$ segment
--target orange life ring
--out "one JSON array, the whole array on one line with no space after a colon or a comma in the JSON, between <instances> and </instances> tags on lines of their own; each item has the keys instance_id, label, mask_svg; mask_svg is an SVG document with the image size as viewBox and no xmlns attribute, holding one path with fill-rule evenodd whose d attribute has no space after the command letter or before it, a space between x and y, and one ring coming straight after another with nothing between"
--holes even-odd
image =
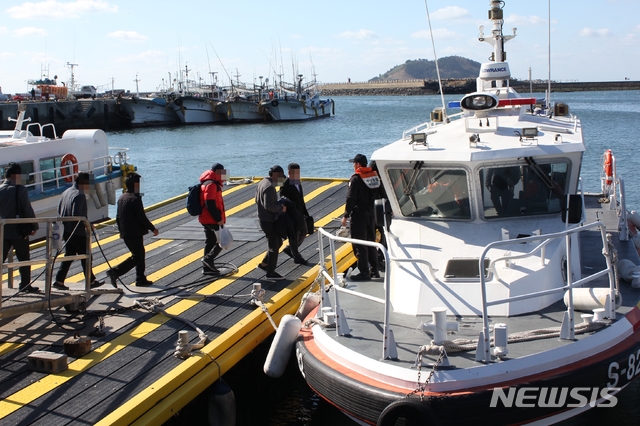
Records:
<instances>
[{"instance_id":1,"label":"orange life ring","mask_svg":"<svg viewBox=\"0 0 640 426\"><path fill-rule=\"evenodd\" d=\"M613 182L613 166L612 153L610 149L609 149L605 151L604 158L604 163L603 168L604 166L605 179L606 185L611 185Z\"/></svg>"},{"instance_id":2,"label":"orange life ring","mask_svg":"<svg viewBox=\"0 0 640 426\"><path fill-rule=\"evenodd\" d=\"M60 170L61 174L66 182L73 182L73 178L78 172L78 162L76 158L73 154L67 153L62 157L61 161ZM70 168L72 168L73 173L70 172Z\"/></svg>"}]
</instances>

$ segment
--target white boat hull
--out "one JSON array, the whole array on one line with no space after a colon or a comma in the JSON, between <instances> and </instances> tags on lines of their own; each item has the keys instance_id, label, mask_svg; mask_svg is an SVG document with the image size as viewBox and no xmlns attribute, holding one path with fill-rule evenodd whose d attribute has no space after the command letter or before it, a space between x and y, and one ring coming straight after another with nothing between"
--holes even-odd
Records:
<instances>
[{"instance_id":1,"label":"white boat hull","mask_svg":"<svg viewBox=\"0 0 640 426\"><path fill-rule=\"evenodd\" d=\"M226 117L216 111L216 106L213 101L207 99L196 97L187 96L175 99L171 104L172 107L182 124L192 124L215 123L226 121Z\"/></svg>"},{"instance_id":2,"label":"white boat hull","mask_svg":"<svg viewBox=\"0 0 640 426\"><path fill-rule=\"evenodd\" d=\"M267 116L263 108L257 103L249 101L228 100L219 104L217 108L218 113L226 116L228 121L233 122L252 122L265 121Z\"/></svg>"},{"instance_id":3,"label":"white boat hull","mask_svg":"<svg viewBox=\"0 0 640 426\"><path fill-rule=\"evenodd\" d=\"M162 105L153 99L147 98L135 98L133 99L123 99L119 103L126 113L131 119L132 126L137 127L178 124L180 121L173 108Z\"/></svg>"},{"instance_id":4,"label":"white boat hull","mask_svg":"<svg viewBox=\"0 0 640 426\"><path fill-rule=\"evenodd\" d=\"M261 104L268 112L274 121L298 121L318 118L329 117L333 110L333 101L329 100L320 101L318 100L310 100L304 101L296 99L274 99L261 102Z\"/></svg>"}]
</instances>

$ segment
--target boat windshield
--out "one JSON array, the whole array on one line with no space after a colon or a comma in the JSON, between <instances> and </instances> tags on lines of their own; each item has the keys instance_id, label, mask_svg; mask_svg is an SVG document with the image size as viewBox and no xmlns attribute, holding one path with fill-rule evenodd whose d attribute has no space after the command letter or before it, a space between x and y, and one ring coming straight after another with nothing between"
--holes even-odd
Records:
<instances>
[{"instance_id":1,"label":"boat windshield","mask_svg":"<svg viewBox=\"0 0 640 426\"><path fill-rule=\"evenodd\" d=\"M420 162L413 168L392 168L388 170L394 194L398 201L402 214L409 217L422 217L437 220L444 218L453 219L470 219L471 217L468 193L468 181L466 171L461 169L446 169L422 167Z\"/></svg>"},{"instance_id":2,"label":"boat windshield","mask_svg":"<svg viewBox=\"0 0 640 426\"><path fill-rule=\"evenodd\" d=\"M484 187L482 195L484 217L488 219L503 217L526 216L561 212L561 200L566 191L565 187L568 168L568 163L564 161L544 164L538 164L532 158L527 158L527 165L517 166L491 167L480 170L480 179Z\"/></svg>"}]
</instances>

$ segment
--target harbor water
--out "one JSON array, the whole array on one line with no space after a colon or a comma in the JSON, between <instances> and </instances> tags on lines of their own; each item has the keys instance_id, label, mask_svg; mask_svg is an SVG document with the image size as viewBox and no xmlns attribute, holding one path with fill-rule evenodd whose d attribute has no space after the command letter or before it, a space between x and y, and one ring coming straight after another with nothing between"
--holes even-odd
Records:
<instances>
[{"instance_id":1,"label":"harbor water","mask_svg":"<svg viewBox=\"0 0 640 426\"><path fill-rule=\"evenodd\" d=\"M403 131L428 120L431 109L442 105L440 96L391 97L385 96L335 97L335 117L307 122L185 126L136 129L108 133L110 146L130 148L130 161L143 177L141 192L146 207L186 192L188 187L197 182L200 174L217 162L222 163L232 178L265 176L271 166L278 164L284 167L292 161L300 164L302 177L349 177L353 166L347 161L359 152L369 157L373 151L401 137ZM582 167L583 189L588 192L599 192L604 150L610 148L616 158L618 175L624 178L628 210L640 209L640 191L637 174L640 169L640 156L636 151L634 131L640 115L640 91L613 91L609 92L577 92L552 94L552 101L567 103L570 113L581 118L587 150ZM349 425L356 424L311 391L298 373L293 358L283 378L270 380L261 370L268 348L268 340L227 374L225 378L236 394L238 425ZM616 408L595 408L578 417L565 421L565 425L598 425L603 424L640 425L640 379L619 394ZM207 424L206 398L201 397L188 406L166 424ZM445 101L459 100L460 96L445 96ZM544 94L534 93L540 99Z\"/></svg>"}]
</instances>

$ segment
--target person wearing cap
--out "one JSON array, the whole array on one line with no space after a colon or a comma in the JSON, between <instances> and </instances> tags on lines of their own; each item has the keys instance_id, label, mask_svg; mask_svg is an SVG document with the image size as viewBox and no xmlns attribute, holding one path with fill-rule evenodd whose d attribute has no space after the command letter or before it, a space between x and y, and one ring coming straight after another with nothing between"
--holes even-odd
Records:
<instances>
[{"instance_id":1,"label":"person wearing cap","mask_svg":"<svg viewBox=\"0 0 640 426\"><path fill-rule=\"evenodd\" d=\"M148 286L153 283L145 277L145 250L143 237L151 230L155 237L160 233L149 220L145 213L140 191L140 175L134 172L127 174L125 180L126 192L119 197L117 204L116 222L121 237L130 251L131 256L118 265L106 271L107 276L112 286L117 289L117 278L136 267L136 286Z\"/></svg>"},{"instance_id":2,"label":"person wearing cap","mask_svg":"<svg viewBox=\"0 0 640 426\"><path fill-rule=\"evenodd\" d=\"M350 220L350 226L351 238L375 242L374 202L377 197L380 186L380 180L378 174L367 165L367 158L362 154L358 154L349 161L353 163L354 173L350 178L345 205L345 213L342 219L342 226L346 226L348 218ZM352 244L357 260L358 274L350 277L354 281L364 281L380 277L377 259L377 251L375 247L357 244Z\"/></svg>"},{"instance_id":3,"label":"person wearing cap","mask_svg":"<svg viewBox=\"0 0 640 426\"><path fill-rule=\"evenodd\" d=\"M296 230L296 237L293 241L289 241L290 246L295 244L297 249L302 243L308 233L312 233L314 229L308 230L307 227L307 221L310 215L308 213L304 199L304 195L300 179L300 166L296 163L290 163L288 166L288 177L284 181L280 191L280 197L284 197L290 200L294 203L296 209L302 216L306 220L302 221L300 228ZM294 254L289 246L282 250L284 253L293 258Z\"/></svg>"},{"instance_id":4,"label":"person wearing cap","mask_svg":"<svg viewBox=\"0 0 640 426\"><path fill-rule=\"evenodd\" d=\"M284 179L284 171L281 166L275 165L269 171L268 176L262 179L257 185L255 198L260 226L266 236L268 245L268 251L258 267L266 271L266 278L275 281L285 278L275 271L277 264L279 250L282 245L282 240L276 228L276 221L279 215L286 213L286 206L279 202L275 187L280 185Z\"/></svg>"},{"instance_id":5,"label":"person wearing cap","mask_svg":"<svg viewBox=\"0 0 640 426\"><path fill-rule=\"evenodd\" d=\"M88 214L86 195L89 191L91 187L91 175L87 172L79 172L75 178L74 184L62 193L58 206L58 212L59 216L64 217L74 216L87 218ZM87 233L84 223L80 222L63 221L63 237L65 241L65 256L69 257L80 254L83 255L87 254ZM53 284L53 287L59 290L70 290L64 283L71 265L73 261L63 261L60 265ZM85 275L90 274L90 288L96 288L101 286L105 282L97 280L92 270L91 265L87 265L87 259L81 259L82 268ZM90 228L95 229L92 223Z\"/></svg>"},{"instance_id":6,"label":"person wearing cap","mask_svg":"<svg viewBox=\"0 0 640 426\"><path fill-rule=\"evenodd\" d=\"M206 275L212 275L219 274L219 270L215 267L214 260L223 249L218 243L216 232L226 223L225 209L222 192L222 185L226 178L227 173L222 164L216 163L210 169L202 173L199 180L201 184L200 200L203 207L202 212L199 216L198 220L203 226L205 234L205 239L204 256L201 260L203 267L202 273Z\"/></svg>"}]
</instances>

